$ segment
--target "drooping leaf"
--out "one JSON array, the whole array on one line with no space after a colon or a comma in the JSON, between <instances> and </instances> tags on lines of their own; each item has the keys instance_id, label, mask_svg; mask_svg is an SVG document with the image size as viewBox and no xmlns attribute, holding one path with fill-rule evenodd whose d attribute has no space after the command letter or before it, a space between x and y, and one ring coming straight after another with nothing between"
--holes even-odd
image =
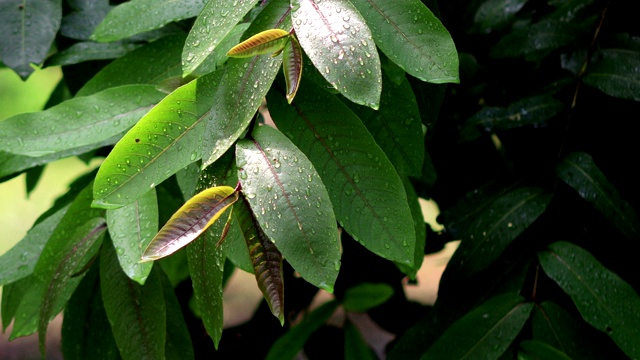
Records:
<instances>
[{"instance_id":1,"label":"drooping leaf","mask_svg":"<svg viewBox=\"0 0 640 360\"><path fill-rule=\"evenodd\" d=\"M552 360L572 360L569 356L558 349L555 348L548 344L539 341L531 340L526 340L520 343L520 348L518 354L518 359L527 360L535 360L539 359Z\"/></svg>"},{"instance_id":2,"label":"drooping leaf","mask_svg":"<svg viewBox=\"0 0 640 360\"><path fill-rule=\"evenodd\" d=\"M458 56L451 36L436 16L420 0L383 1L385 0L351 0L370 26L376 45L394 62L411 75L425 81L436 83L459 82L458 71Z\"/></svg>"},{"instance_id":3,"label":"drooping leaf","mask_svg":"<svg viewBox=\"0 0 640 360\"><path fill-rule=\"evenodd\" d=\"M125 131L138 121L141 117L163 98L163 94L157 91L153 86L145 85L129 85L105 90L92 96L72 99L42 112L21 114L0 122L0 149L11 153L32 156L40 156L101 142Z\"/></svg>"},{"instance_id":4,"label":"drooping leaf","mask_svg":"<svg viewBox=\"0 0 640 360\"><path fill-rule=\"evenodd\" d=\"M140 46L136 44L125 42L102 43L88 42L78 42L49 58L46 62L45 66L53 66L57 65L62 66L75 64L91 60L96 60L113 59L121 57Z\"/></svg>"},{"instance_id":5,"label":"drooping leaf","mask_svg":"<svg viewBox=\"0 0 640 360\"><path fill-rule=\"evenodd\" d=\"M29 275L33 272L42 249L60 222L62 218L68 209L68 205L32 227L24 238L17 244L0 257L0 286L14 282Z\"/></svg>"},{"instance_id":6,"label":"drooping leaf","mask_svg":"<svg viewBox=\"0 0 640 360\"><path fill-rule=\"evenodd\" d=\"M60 25L62 10L61 0L42 1L34 0L8 0L0 2L0 35L0 55L4 64L14 70L22 79L26 79L34 70L30 63L41 64L50 48Z\"/></svg>"},{"instance_id":7,"label":"drooping leaf","mask_svg":"<svg viewBox=\"0 0 640 360\"><path fill-rule=\"evenodd\" d=\"M414 228L403 185L393 166L362 123L349 109L333 96L308 82L299 92L294 103L288 105L282 96L272 92L267 96L271 116L278 127L304 153L319 171L322 180L327 187L337 219L345 230L368 249L382 257L409 265L413 264L415 237Z\"/></svg>"},{"instance_id":8,"label":"drooping leaf","mask_svg":"<svg viewBox=\"0 0 640 360\"><path fill-rule=\"evenodd\" d=\"M245 130L258 109L277 74L282 60L282 56L271 57L267 55L262 55L251 58L237 59L230 59L227 64L224 75L215 95L211 111L205 118L206 126L202 144L203 150L203 166L208 166L225 153ZM290 29L290 10L289 2L285 0L276 0L268 3L245 33L252 34L269 29Z\"/></svg>"},{"instance_id":9,"label":"drooping leaf","mask_svg":"<svg viewBox=\"0 0 640 360\"><path fill-rule=\"evenodd\" d=\"M239 58L248 57L252 57L258 55L273 53L272 57L276 55L284 48L289 36L289 32L281 29L272 29L263 31L252 36L233 47L227 52L226 56Z\"/></svg>"},{"instance_id":10,"label":"drooping leaf","mask_svg":"<svg viewBox=\"0 0 640 360\"><path fill-rule=\"evenodd\" d=\"M88 40L98 25L112 8L108 0L90 0L88 1L69 1L68 4L74 11L64 16L60 26L60 34L71 39L84 40Z\"/></svg>"},{"instance_id":11,"label":"drooping leaf","mask_svg":"<svg viewBox=\"0 0 640 360\"><path fill-rule=\"evenodd\" d=\"M207 101L214 95L221 73L216 72L193 81L181 87L165 98L136 124L116 145L102 164L96 178L94 188L94 206L115 208L132 202L185 166L198 160L201 156L199 144L202 140L204 126L202 122L203 116L211 109Z\"/></svg>"},{"instance_id":12,"label":"drooping leaf","mask_svg":"<svg viewBox=\"0 0 640 360\"><path fill-rule=\"evenodd\" d=\"M637 70L640 65L640 51L629 49L601 49L596 55L596 57L589 67L587 72L583 79L585 83L602 91L611 96L631 100L640 101L640 74Z\"/></svg>"},{"instance_id":13,"label":"drooping leaf","mask_svg":"<svg viewBox=\"0 0 640 360\"><path fill-rule=\"evenodd\" d=\"M188 328L182 313L180 304L175 292L166 275L157 269L154 270L160 279L162 287L166 309L166 326L167 332L166 336L165 353L166 359L173 360L190 360L194 359L194 352L192 343Z\"/></svg>"},{"instance_id":14,"label":"drooping leaf","mask_svg":"<svg viewBox=\"0 0 640 360\"><path fill-rule=\"evenodd\" d=\"M183 247L198 237L222 215L228 207L232 205L238 198L238 192L232 188L227 186L221 186L208 189L201 192L190 199L174 214L151 241L142 255L142 261L149 261L156 260L169 255Z\"/></svg>"},{"instance_id":15,"label":"drooping leaf","mask_svg":"<svg viewBox=\"0 0 640 360\"><path fill-rule=\"evenodd\" d=\"M132 203L120 208L107 210L106 215L109 233L115 247L120 266L126 275L131 279L143 285L151 270L152 264L148 263L140 263L139 261L144 251L158 230L158 205L155 188L151 190L136 200Z\"/></svg>"},{"instance_id":16,"label":"drooping leaf","mask_svg":"<svg viewBox=\"0 0 640 360\"><path fill-rule=\"evenodd\" d=\"M93 77L78 91L77 96L87 96L111 87L133 84L151 84L156 85L167 78L182 75L180 59L182 49L185 39L185 35L180 34L167 36L139 48L114 61L105 67Z\"/></svg>"},{"instance_id":17,"label":"drooping leaf","mask_svg":"<svg viewBox=\"0 0 640 360\"><path fill-rule=\"evenodd\" d=\"M548 250L539 253L539 260L546 274L552 279L571 297L583 318L593 326L609 335L624 352L631 358L640 357L640 301L640 297L631 285L606 268L589 253L580 247L567 242L557 242L550 245Z\"/></svg>"},{"instance_id":18,"label":"drooping leaf","mask_svg":"<svg viewBox=\"0 0 640 360\"><path fill-rule=\"evenodd\" d=\"M509 294L495 297L489 300L470 312L450 326L446 331L429 349L422 357L422 359L434 359L497 358L502 354L516 337L524 325L533 307L533 303L524 303L522 296Z\"/></svg>"},{"instance_id":19,"label":"drooping leaf","mask_svg":"<svg viewBox=\"0 0 640 360\"><path fill-rule=\"evenodd\" d=\"M204 7L197 17L193 26L190 31L182 53L183 75L189 75L195 70L220 43L224 38L251 8L256 4L257 0L239 0L234 2L226 1L209 1Z\"/></svg>"},{"instance_id":20,"label":"drooping leaf","mask_svg":"<svg viewBox=\"0 0 640 360\"><path fill-rule=\"evenodd\" d=\"M557 168L558 177L577 191L581 197L588 201L628 238L637 238L640 233L640 218L632 206L626 201L622 197L615 187L610 183L589 154L581 152L576 152L570 154L563 159Z\"/></svg>"},{"instance_id":21,"label":"drooping leaf","mask_svg":"<svg viewBox=\"0 0 640 360\"><path fill-rule=\"evenodd\" d=\"M507 247L515 239L531 225L545 210L551 199L551 195L539 188L525 188L516 189L499 197L478 214L470 224L461 234L462 241L450 261L442 278L457 277L469 277L490 265Z\"/></svg>"},{"instance_id":22,"label":"drooping leaf","mask_svg":"<svg viewBox=\"0 0 640 360\"><path fill-rule=\"evenodd\" d=\"M383 283L363 283L353 287L349 288L345 293L343 304L346 311L365 312L386 302L394 293L393 288L387 284Z\"/></svg>"},{"instance_id":23,"label":"drooping leaf","mask_svg":"<svg viewBox=\"0 0 640 360\"><path fill-rule=\"evenodd\" d=\"M258 222L244 196L236 207L238 220L243 231L246 243L253 266L255 275L258 285L274 316L280 320L282 326L284 323L284 289L282 263L282 254L278 250L274 244L266 235Z\"/></svg>"},{"instance_id":24,"label":"drooping leaf","mask_svg":"<svg viewBox=\"0 0 640 360\"><path fill-rule=\"evenodd\" d=\"M321 1L315 0L291 0L292 9L293 27L302 47L315 66L330 84L351 101L377 109L379 105L381 86L381 68L376 46L373 40L370 30L362 16L348 0Z\"/></svg>"},{"instance_id":25,"label":"drooping leaf","mask_svg":"<svg viewBox=\"0 0 640 360\"><path fill-rule=\"evenodd\" d=\"M265 234L271 239L277 248L298 273L306 280L316 286L331 292L340 267L340 257L338 233L336 226L336 222L327 191L312 164L300 150L278 131L265 125L255 129L252 134L254 140L240 140L236 146L236 161L243 193L247 198L252 211Z\"/></svg>"},{"instance_id":26,"label":"drooping leaf","mask_svg":"<svg viewBox=\"0 0 640 360\"><path fill-rule=\"evenodd\" d=\"M345 338L344 340L345 349L344 360L374 360L378 358L373 351L364 340L358 328L350 322L346 322L344 329Z\"/></svg>"},{"instance_id":27,"label":"drooping leaf","mask_svg":"<svg viewBox=\"0 0 640 360\"><path fill-rule=\"evenodd\" d=\"M266 357L266 360L293 359L295 356L303 347L308 338L319 328L324 324L335 311L339 303L336 301L329 301L316 309L306 318L300 323L293 327L276 341L271 347Z\"/></svg>"},{"instance_id":28,"label":"drooping leaf","mask_svg":"<svg viewBox=\"0 0 640 360\"><path fill-rule=\"evenodd\" d=\"M165 354L166 326L166 306L160 279L156 273L152 271L143 286L129 279L120 268L115 249L110 242L105 242L100 255L100 284L104 306L121 356L124 360L133 359L163 359Z\"/></svg>"},{"instance_id":29,"label":"drooping leaf","mask_svg":"<svg viewBox=\"0 0 640 360\"><path fill-rule=\"evenodd\" d=\"M127 38L133 35L161 28L165 25L175 21L194 17L200 13L205 5L205 0L137 0L124 3L117 6L110 11L105 18L97 27L91 37L92 40L103 42L109 42Z\"/></svg>"},{"instance_id":30,"label":"drooping leaf","mask_svg":"<svg viewBox=\"0 0 640 360\"><path fill-rule=\"evenodd\" d=\"M512 21L513 21L517 12L520 11L527 1L528 0L489 0L483 2L475 13L474 20L475 30L482 33L489 33L489 32L502 29Z\"/></svg>"},{"instance_id":31,"label":"drooping leaf","mask_svg":"<svg viewBox=\"0 0 640 360\"><path fill-rule=\"evenodd\" d=\"M283 68L286 84L286 97L289 104L293 101L299 87L301 79L303 67L303 59L302 50L296 37L292 35L285 47L283 53Z\"/></svg>"}]
</instances>

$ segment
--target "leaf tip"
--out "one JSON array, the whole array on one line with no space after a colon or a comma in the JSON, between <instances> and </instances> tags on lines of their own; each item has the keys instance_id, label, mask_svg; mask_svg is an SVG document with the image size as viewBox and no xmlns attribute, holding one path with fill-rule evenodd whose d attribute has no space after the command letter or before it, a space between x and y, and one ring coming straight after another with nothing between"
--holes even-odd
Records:
<instances>
[{"instance_id":1,"label":"leaf tip","mask_svg":"<svg viewBox=\"0 0 640 360\"><path fill-rule=\"evenodd\" d=\"M118 204L109 203L107 202L103 199L96 199L92 201L91 206L93 208L112 209L114 209L122 207L122 205Z\"/></svg>"}]
</instances>

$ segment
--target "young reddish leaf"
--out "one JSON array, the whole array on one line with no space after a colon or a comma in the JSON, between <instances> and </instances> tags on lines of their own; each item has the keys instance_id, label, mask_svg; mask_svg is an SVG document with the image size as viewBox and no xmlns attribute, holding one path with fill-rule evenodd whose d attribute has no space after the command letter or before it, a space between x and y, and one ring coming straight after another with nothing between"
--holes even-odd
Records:
<instances>
[{"instance_id":1,"label":"young reddish leaf","mask_svg":"<svg viewBox=\"0 0 640 360\"><path fill-rule=\"evenodd\" d=\"M227 56L241 58L270 53L274 53L274 57L280 53L287 43L289 32L281 29L270 29L254 35L232 48L227 52Z\"/></svg>"},{"instance_id":2,"label":"young reddish leaf","mask_svg":"<svg viewBox=\"0 0 640 360\"><path fill-rule=\"evenodd\" d=\"M186 245L195 239L220 217L224 211L238 199L238 193L232 188L228 186L220 186L205 190L194 196L181 207L169 220L152 240L143 254L141 262L156 260L169 255Z\"/></svg>"},{"instance_id":3,"label":"young reddish leaf","mask_svg":"<svg viewBox=\"0 0 640 360\"><path fill-rule=\"evenodd\" d=\"M274 316L278 318L283 326L284 322L284 289L282 267L282 255L270 239L264 233L243 196L243 200L236 205L237 217L241 225L254 269L255 276L259 287L265 298Z\"/></svg>"},{"instance_id":4,"label":"young reddish leaf","mask_svg":"<svg viewBox=\"0 0 640 360\"><path fill-rule=\"evenodd\" d=\"M290 40L284 48L283 59L283 70L285 77L287 91L286 95L289 105L292 102L297 92L301 78L303 65L302 50L295 36L290 36Z\"/></svg>"}]
</instances>

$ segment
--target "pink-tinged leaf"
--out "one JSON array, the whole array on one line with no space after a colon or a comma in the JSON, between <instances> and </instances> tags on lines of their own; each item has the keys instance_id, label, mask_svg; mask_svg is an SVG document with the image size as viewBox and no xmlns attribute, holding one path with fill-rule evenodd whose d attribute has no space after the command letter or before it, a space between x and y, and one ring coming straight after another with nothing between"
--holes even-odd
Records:
<instances>
[{"instance_id":1,"label":"pink-tinged leaf","mask_svg":"<svg viewBox=\"0 0 640 360\"><path fill-rule=\"evenodd\" d=\"M241 225L254 269L255 276L259 287L265 298L274 316L278 318L283 326L284 322L284 288L282 268L282 255L271 240L266 236L251 210L249 205L244 198L236 205L237 218Z\"/></svg>"},{"instance_id":2,"label":"pink-tinged leaf","mask_svg":"<svg viewBox=\"0 0 640 360\"><path fill-rule=\"evenodd\" d=\"M240 58L247 57L251 57L257 55L272 53L276 56L280 53L287 43L289 32L281 29L270 29L256 34L230 49L227 53L227 56Z\"/></svg>"},{"instance_id":3,"label":"pink-tinged leaf","mask_svg":"<svg viewBox=\"0 0 640 360\"><path fill-rule=\"evenodd\" d=\"M283 56L283 70L285 77L287 91L286 95L289 105L292 102L297 92L300 83L303 65L302 50L295 36L290 36L290 41L285 45Z\"/></svg>"},{"instance_id":4,"label":"pink-tinged leaf","mask_svg":"<svg viewBox=\"0 0 640 360\"><path fill-rule=\"evenodd\" d=\"M174 214L153 239L145 251L142 256L141 262L156 260L169 255L191 242L199 236L221 216L224 211L238 199L238 194L235 189L228 186L220 186L207 189L194 196L189 200Z\"/></svg>"}]
</instances>

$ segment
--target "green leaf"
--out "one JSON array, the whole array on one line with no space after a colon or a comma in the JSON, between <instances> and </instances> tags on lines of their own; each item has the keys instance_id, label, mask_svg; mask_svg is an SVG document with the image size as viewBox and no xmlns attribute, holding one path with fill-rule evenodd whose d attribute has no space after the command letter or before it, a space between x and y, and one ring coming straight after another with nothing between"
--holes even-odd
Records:
<instances>
[{"instance_id":1,"label":"green leaf","mask_svg":"<svg viewBox=\"0 0 640 360\"><path fill-rule=\"evenodd\" d=\"M377 46L394 62L411 75L421 80L436 83L459 82L458 71L458 56L451 36L436 16L419 0L386 1L382 0L351 0L370 26Z\"/></svg>"},{"instance_id":2,"label":"green leaf","mask_svg":"<svg viewBox=\"0 0 640 360\"><path fill-rule=\"evenodd\" d=\"M169 281L167 276L156 268L155 272L159 275L161 281L164 297L166 309L166 327L167 331L165 349L165 353L166 359L173 360L189 360L194 359L194 352L192 343L188 328L182 313L180 304L174 290Z\"/></svg>"},{"instance_id":3,"label":"green leaf","mask_svg":"<svg viewBox=\"0 0 640 360\"><path fill-rule=\"evenodd\" d=\"M308 317L304 319L301 323L293 327L276 341L270 349L266 357L267 360L293 359L302 348L309 337L328 320L335 311L338 305L338 301L330 301L325 303L310 313Z\"/></svg>"},{"instance_id":4,"label":"green leaf","mask_svg":"<svg viewBox=\"0 0 640 360\"><path fill-rule=\"evenodd\" d=\"M331 292L340 267L340 255L338 234L336 222L327 191L312 164L300 150L278 131L265 125L255 129L252 134L254 140L241 140L236 146L236 158L242 189L261 228L296 271L306 280L316 286Z\"/></svg>"},{"instance_id":5,"label":"green leaf","mask_svg":"<svg viewBox=\"0 0 640 360\"><path fill-rule=\"evenodd\" d=\"M572 360L568 355L557 349L548 344L539 341L531 340L526 340L520 343L520 349L518 353L518 359L527 360Z\"/></svg>"},{"instance_id":6,"label":"green leaf","mask_svg":"<svg viewBox=\"0 0 640 360\"><path fill-rule=\"evenodd\" d=\"M256 34L245 40L228 50L227 56L240 58L272 53L272 57L277 55L281 51L282 51L289 39L289 32L281 29L269 29Z\"/></svg>"},{"instance_id":7,"label":"green leaf","mask_svg":"<svg viewBox=\"0 0 640 360\"><path fill-rule=\"evenodd\" d=\"M595 163L592 157L588 154L580 152L576 152L570 154L563 159L557 168L558 177L577 191L581 197L591 203L598 210L616 227L621 231L623 235L631 239L637 238L640 233L640 219L637 213L631 205L626 201L622 197L613 185L607 180L605 176Z\"/></svg>"},{"instance_id":8,"label":"green leaf","mask_svg":"<svg viewBox=\"0 0 640 360\"><path fill-rule=\"evenodd\" d=\"M392 297L394 291L388 284L382 283L377 284L371 283L362 283L354 287L347 289L344 296L343 305L346 311L361 312L365 312L382 304Z\"/></svg>"},{"instance_id":9,"label":"green leaf","mask_svg":"<svg viewBox=\"0 0 640 360\"><path fill-rule=\"evenodd\" d=\"M427 233L421 206L419 202L418 196L413 186L408 178L403 178L403 183L414 225L415 234L416 234L413 265L411 267L401 264L396 264L404 273L408 275L411 280L416 280L417 272L421 267L424 260Z\"/></svg>"},{"instance_id":10,"label":"green leaf","mask_svg":"<svg viewBox=\"0 0 640 360\"><path fill-rule=\"evenodd\" d=\"M147 112L162 99L163 94L155 90L154 86L144 85L129 85L106 90L91 96L71 99L42 112L21 114L0 122L0 149L12 153L30 156L40 156L101 142L123 132L132 126Z\"/></svg>"},{"instance_id":11,"label":"green leaf","mask_svg":"<svg viewBox=\"0 0 640 360\"><path fill-rule=\"evenodd\" d=\"M195 239L214 223L225 211L230 206L238 200L238 192L232 188L227 186L221 186L204 190L187 201L168 221L151 241L142 255L142 261L149 261L156 260L169 255L183 247Z\"/></svg>"},{"instance_id":12,"label":"green leaf","mask_svg":"<svg viewBox=\"0 0 640 360\"><path fill-rule=\"evenodd\" d=\"M34 225L23 239L0 257L0 286L14 282L31 274L36 266L36 263L44 246L58 225L68 209L68 207L64 207L45 219L41 222Z\"/></svg>"},{"instance_id":13,"label":"green leaf","mask_svg":"<svg viewBox=\"0 0 640 360\"><path fill-rule=\"evenodd\" d=\"M135 0L117 6L110 11L102 22L97 27L91 37L92 40L103 42L110 42L130 37L133 35L153 30L158 29L172 22L197 16L203 10L205 0Z\"/></svg>"},{"instance_id":14,"label":"green leaf","mask_svg":"<svg viewBox=\"0 0 640 360\"><path fill-rule=\"evenodd\" d=\"M611 96L631 100L640 101L640 74L637 70L640 65L640 51L628 49L602 49L596 53L595 59L591 63L586 74L583 78L584 83L596 88Z\"/></svg>"},{"instance_id":15,"label":"green leaf","mask_svg":"<svg viewBox=\"0 0 640 360\"><path fill-rule=\"evenodd\" d=\"M282 56L272 57L265 55L245 59L230 59L225 68L225 73L215 95L211 111L206 117L206 128L203 140L203 166L208 166L216 160L229 149L245 130L258 109L277 74L282 60ZM268 29L283 28L287 29L291 27L289 17L290 9L288 1L282 0L270 1L245 33L252 34Z\"/></svg>"},{"instance_id":16,"label":"green leaf","mask_svg":"<svg viewBox=\"0 0 640 360\"><path fill-rule=\"evenodd\" d=\"M583 318L593 326L609 335L615 342L629 357L634 358L640 357L640 298L632 286L607 269L585 250L575 245L565 242L557 242L550 245L548 250L539 253L539 260L546 274L552 279L571 297Z\"/></svg>"},{"instance_id":17,"label":"green leaf","mask_svg":"<svg viewBox=\"0 0 640 360\"><path fill-rule=\"evenodd\" d=\"M188 75L201 65L206 58L220 43L233 28L256 3L258 0L239 0L234 2L226 1L209 1L205 6L196 19L194 24L190 31L182 53L183 75Z\"/></svg>"},{"instance_id":18,"label":"green leaf","mask_svg":"<svg viewBox=\"0 0 640 360\"><path fill-rule=\"evenodd\" d=\"M96 60L113 59L121 57L140 46L134 43L122 42L106 43L84 42L78 42L49 58L46 62L46 66L59 66L70 65L92 60Z\"/></svg>"},{"instance_id":19,"label":"green leaf","mask_svg":"<svg viewBox=\"0 0 640 360\"><path fill-rule=\"evenodd\" d=\"M450 326L422 357L422 359L432 359L497 358L504 352L516 337L526 322L533 307L533 303L524 303L522 296L509 294L494 297L470 312Z\"/></svg>"},{"instance_id":20,"label":"green leaf","mask_svg":"<svg viewBox=\"0 0 640 360\"><path fill-rule=\"evenodd\" d=\"M504 28L507 25L514 20L516 14L520 11L527 1L528 0L487 0L482 3L476 12L474 18L474 29L479 32L483 33L487 33Z\"/></svg>"},{"instance_id":21,"label":"green leaf","mask_svg":"<svg viewBox=\"0 0 640 360\"><path fill-rule=\"evenodd\" d=\"M197 163L192 163L186 167L176 173L176 180L181 191L185 201L191 198L196 192L196 188L200 174L200 169Z\"/></svg>"},{"instance_id":22,"label":"green leaf","mask_svg":"<svg viewBox=\"0 0 640 360\"><path fill-rule=\"evenodd\" d=\"M165 354L166 326L166 307L161 282L157 274L153 270L143 286L129 279L121 270L115 249L110 242L106 242L102 249L100 256L100 283L103 303L121 356L124 360L133 359L163 359Z\"/></svg>"},{"instance_id":23,"label":"green leaf","mask_svg":"<svg viewBox=\"0 0 640 360\"><path fill-rule=\"evenodd\" d=\"M16 315L18 309L26 293L29 291L33 284L33 276L31 275L11 283L7 284L2 287L2 297L0 303L1 307L0 312L2 319L3 332L6 332L9 326ZM37 313L37 308L35 310Z\"/></svg>"},{"instance_id":24,"label":"green leaf","mask_svg":"<svg viewBox=\"0 0 640 360\"><path fill-rule=\"evenodd\" d=\"M0 2L0 51L2 62L7 66L13 69L22 79L26 79L34 70L30 63L41 64L50 48L60 25L62 11L61 0L42 1L36 0L9 0Z\"/></svg>"},{"instance_id":25,"label":"green leaf","mask_svg":"<svg viewBox=\"0 0 640 360\"><path fill-rule=\"evenodd\" d=\"M364 340L358 328L350 322L347 322L344 327L344 339L345 353L344 360L375 360L379 358L376 355Z\"/></svg>"},{"instance_id":26,"label":"green leaf","mask_svg":"<svg viewBox=\"0 0 640 360\"><path fill-rule=\"evenodd\" d=\"M126 275L131 279L143 285L151 270L152 264L139 262L144 251L158 230L158 205L155 189L152 189L132 203L120 208L107 210L106 215L109 233L115 247L120 266Z\"/></svg>"},{"instance_id":27,"label":"green leaf","mask_svg":"<svg viewBox=\"0 0 640 360\"><path fill-rule=\"evenodd\" d=\"M94 206L115 208L130 203L173 174L201 157L199 150L204 126L202 119L211 107L202 100L212 98L221 73L217 72L191 82L179 88L164 99L148 113L119 141L101 166L94 185Z\"/></svg>"},{"instance_id":28,"label":"green leaf","mask_svg":"<svg viewBox=\"0 0 640 360\"><path fill-rule=\"evenodd\" d=\"M191 75L196 76L201 76L212 72L220 67L228 60L228 56L226 55L227 49L240 42L240 39L251 24L249 23L242 23L235 26L220 42L216 47L201 63L198 67L191 72Z\"/></svg>"},{"instance_id":29,"label":"green leaf","mask_svg":"<svg viewBox=\"0 0 640 360\"><path fill-rule=\"evenodd\" d=\"M538 188L518 188L496 199L481 212L477 214L474 219L461 235L462 241L450 261L444 277L469 277L486 268L506 249L508 245L531 225L539 216L543 214L551 200L551 195Z\"/></svg>"},{"instance_id":30,"label":"green leaf","mask_svg":"<svg viewBox=\"0 0 640 360\"><path fill-rule=\"evenodd\" d=\"M71 39L84 40L88 40L95 29L113 7L109 5L109 0L90 0L86 1L69 1L68 4L74 11L64 16L60 26L60 34Z\"/></svg>"},{"instance_id":31,"label":"green leaf","mask_svg":"<svg viewBox=\"0 0 640 360\"><path fill-rule=\"evenodd\" d=\"M283 98L272 92L268 97L269 110L278 128L293 141L315 166L328 190L336 217L344 229L368 249L378 255L390 260L412 265L414 256L415 233L410 211L402 183L391 163L362 123L349 109L333 96L308 82L299 92L294 103L290 107Z\"/></svg>"},{"instance_id":32,"label":"green leaf","mask_svg":"<svg viewBox=\"0 0 640 360\"><path fill-rule=\"evenodd\" d=\"M303 59L302 50L298 41L295 35L291 35L285 47L283 53L283 72L285 77L287 93L286 91L286 97L289 104L293 101L298 90L301 79L303 67Z\"/></svg>"},{"instance_id":33,"label":"green leaf","mask_svg":"<svg viewBox=\"0 0 640 360\"><path fill-rule=\"evenodd\" d=\"M271 240L266 235L257 220L251 209L247 201L244 197L236 208L238 213L237 217L243 232L250 257L252 262L257 283L267 302L273 315L280 320L282 326L284 323L284 290L282 262L282 255Z\"/></svg>"},{"instance_id":34,"label":"green leaf","mask_svg":"<svg viewBox=\"0 0 640 360\"><path fill-rule=\"evenodd\" d=\"M320 1L316 0L291 0L293 11L292 15L294 28L302 47L315 66L330 84L347 98L356 103L377 109L379 105L381 89L381 68L376 46L372 38L371 32L365 21L356 8L347 0Z\"/></svg>"},{"instance_id":35,"label":"green leaf","mask_svg":"<svg viewBox=\"0 0 640 360\"><path fill-rule=\"evenodd\" d=\"M77 96L86 96L113 87L131 84L151 84L156 85L168 78L182 75L181 68L181 53L185 38L185 34L167 36L138 48L117 59L105 67L93 77L78 91Z\"/></svg>"},{"instance_id":36,"label":"green leaf","mask_svg":"<svg viewBox=\"0 0 640 360\"><path fill-rule=\"evenodd\" d=\"M489 131L503 130L520 127L528 125L544 123L563 110L565 105L548 95L540 95L522 99L511 104L507 107L486 107L467 120L466 126L474 126Z\"/></svg>"}]
</instances>

